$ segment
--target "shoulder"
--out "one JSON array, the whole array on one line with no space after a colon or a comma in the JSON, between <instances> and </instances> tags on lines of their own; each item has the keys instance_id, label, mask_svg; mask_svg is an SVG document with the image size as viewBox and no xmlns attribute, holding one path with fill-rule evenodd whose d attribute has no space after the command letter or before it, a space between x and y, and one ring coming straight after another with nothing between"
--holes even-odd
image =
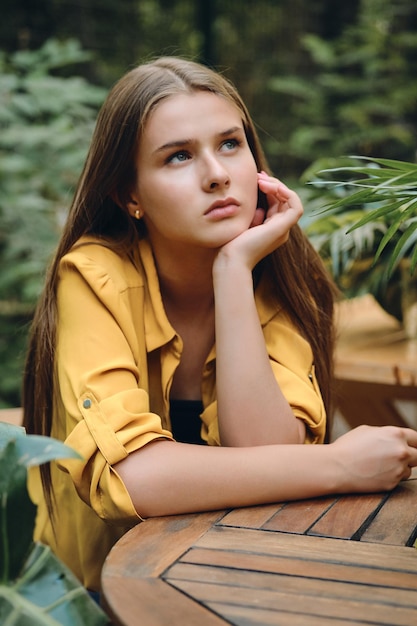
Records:
<instances>
[{"instance_id":1,"label":"shoulder","mask_svg":"<svg viewBox=\"0 0 417 626\"><path fill-rule=\"evenodd\" d=\"M85 281L91 284L101 284L110 280L120 290L132 287L139 287L144 285L144 274L140 264L129 255L110 243L98 238L90 237L82 237L67 254L61 258L59 271L61 280L69 273L76 273L82 276Z\"/></svg>"}]
</instances>

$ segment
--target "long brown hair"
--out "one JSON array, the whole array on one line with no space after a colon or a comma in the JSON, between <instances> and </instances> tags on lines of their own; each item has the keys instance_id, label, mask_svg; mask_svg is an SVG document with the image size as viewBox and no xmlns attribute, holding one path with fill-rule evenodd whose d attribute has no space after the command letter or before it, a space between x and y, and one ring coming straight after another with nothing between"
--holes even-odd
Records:
<instances>
[{"instance_id":1,"label":"long brown hair","mask_svg":"<svg viewBox=\"0 0 417 626\"><path fill-rule=\"evenodd\" d=\"M160 101L175 94L199 90L212 92L232 102L240 110L248 142L259 171L268 168L255 128L245 105L233 85L221 75L200 64L173 57L163 57L135 68L122 77L110 92L98 116L90 148L59 244L47 275L44 289L36 310L32 326L23 384L24 423L28 433L49 435L51 430L53 407L56 327L57 323L56 298L59 262L82 235L90 234L102 238L104 244L112 247L124 254L133 255L140 233L126 208L127 200L137 174L135 170L135 155L142 130L150 114ZM297 224L294 228L287 243L261 262L269 273L280 302L312 347L317 375L327 410L330 416L333 342L333 287L317 254ZM51 485L50 468L45 464L41 470L48 506L51 511L50 489Z\"/></svg>"}]
</instances>

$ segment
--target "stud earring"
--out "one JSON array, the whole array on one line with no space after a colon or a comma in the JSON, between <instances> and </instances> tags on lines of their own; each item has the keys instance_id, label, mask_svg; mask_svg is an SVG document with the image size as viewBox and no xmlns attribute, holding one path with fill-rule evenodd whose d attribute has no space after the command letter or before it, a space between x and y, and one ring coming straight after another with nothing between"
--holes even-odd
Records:
<instances>
[{"instance_id":1,"label":"stud earring","mask_svg":"<svg viewBox=\"0 0 417 626\"><path fill-rule=\"evenodd\" d=\"M141 212L138 208L134 213L135 219L140 220L142 216Z\"/></svg>"}]
</instances>

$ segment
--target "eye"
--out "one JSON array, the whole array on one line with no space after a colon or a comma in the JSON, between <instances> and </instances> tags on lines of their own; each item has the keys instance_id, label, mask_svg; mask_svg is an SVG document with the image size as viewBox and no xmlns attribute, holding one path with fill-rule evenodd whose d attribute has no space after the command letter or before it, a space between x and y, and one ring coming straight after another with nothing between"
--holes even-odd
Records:
<instances>
[{"instance_id":1,"label":"eye","mask_svg":"<svg viewBox=\"0 0 417 626\"><path fill-rule=\"evenodd\" d=\"M170 164L175 164L182 163L186 161L190 158L190 155L185 151L179 151L175 153L168 157L166 162Z\"/></svg>"},{"instance_id":2,"label":"eye","mask_svg":"<svg viewBox=\"0 0 417 626\"><path fill-rule=\"evenodd\" d=\"M230 151L235 149L236 148L241 144L240 140L239 140L235 138L231 138L223 142L221 147L226 151Z\"/></svg>"}]
</instances>

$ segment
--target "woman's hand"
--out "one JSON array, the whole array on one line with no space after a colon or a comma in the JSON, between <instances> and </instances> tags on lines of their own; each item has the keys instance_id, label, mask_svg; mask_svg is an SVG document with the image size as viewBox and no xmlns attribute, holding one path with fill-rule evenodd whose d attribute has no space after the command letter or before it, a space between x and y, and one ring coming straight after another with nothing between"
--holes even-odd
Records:
<instances>
[{"instance_id":1,"label":"woman's hand","mask_svg":"<svg viewBox=\"0 0 417 626\"><path fill-rule=\"evenodd\" d=\"M276 178L270 176L264 172L259 172L258 177L259 189L267 196L268 208L265 214L265 209L257 208L250 228L221 248L219 256L238 256L250 271L263 258L288 240L291 227L298 222L303 213L303 207L300 199L297 194Z\"/></svg>"},{"instance_id":2,"label":"woman's hand","mask_svg":"<svg viewBox=\"0 0 417 626\"><path fill-rule=\"evenodd\" d=\"M417 431L407 428L400 428L392 426L379 427L359 426L341 437L329 446L334 456L336 466L340 471L337 492L371 492L391 490L402 480L409 478L411 472L411 468L417 466Z\"/></svg>"}]
</instances>

